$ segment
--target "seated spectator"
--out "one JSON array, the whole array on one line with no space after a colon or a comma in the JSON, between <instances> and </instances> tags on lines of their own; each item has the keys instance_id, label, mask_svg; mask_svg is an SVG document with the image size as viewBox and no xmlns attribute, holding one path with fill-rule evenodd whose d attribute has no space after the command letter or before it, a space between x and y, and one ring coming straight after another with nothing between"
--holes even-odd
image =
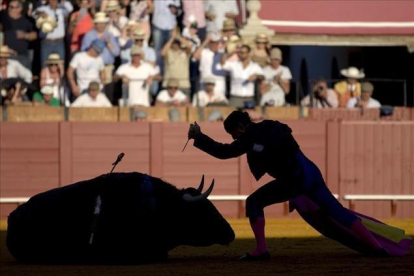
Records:
<instances>
[{"instance_id":1,"label":"seated spectator","mask_svg":"<svg viewBox=\"0 0 414 276\"><path fill-rule=\"evenodd\" d=\"M169 79L177 79L179 82L178 88L182 91L190 98L189 64L191 50L191 46L189 42L177 33L177 29L175 29L171 32L171 36L169 40L165 45L162 50L161 54L164 59L165 72L164 77L164 82L163 86L165 87Z\"/></svg>"},{"instance_id":2,"label":"seated spectator","mask_svg":"<svg viewBox=\"0 0 414 276\"><path fill-rule=\"evenodd\" d=\"M70 48L72 53L79 51L81 47L83 37L90 31L94 28L94 25L92 15L92 0L78 0L77 2L80 10L74 12L71 14L68 26L68 33L71 37Z\"/></svg>"},{"instance_id":3,"label":"seated spectator","mask_svg":"<svg viewBox=\"0 0 414 276\"><path fill-rule=\"evenodd\" d=\"M170 79L167 84L167 89L165 90L160 91L156 99L156 101L155 105L158 106L187 106L189 105L189 101L187 97L182 91L178 90L178 84L179 84L178 80L174 79Z\"/></svg>"},{"instance_id":4,"label":"seated spectator","mask_svg":"<svg viewBox=\"0 0 414 276\"><path fill-rule=\"evenodd\" d=\"M41 61L40 66L43 67L46 60L50 53L58 53L61 58L65 60L65 45L64 41L66 28L65 25L66 20L73 9L73 7L70 1L48 0L48 4L38 7L34 12L34 16L37 20L41 20L48 17L55 19L56 23L54 27L48 33L44 33L41 28L39 36L42 38L41 43Z\"/></svg>"},{"instance_id":5,"label":"seated spectator","mask_svg":"<svg viewBox=\"0 0 414 276\"><path fill-rule=\"evenodd\" d=\"M97 12L94 17L95 28L89 32L85 35L82 41L81 51L85 51L90 49L92 42L97 39L102 41L104 46L102 51L99 53L102 58L105 66L105 73L104 84L112 84L112 77L114 69L115 58L120 55L120 48L117 40L111 33L106 30L109 20L105 13Z\"/></svg>"},{"instance_id":6,"label":"seated spectator","mask_svg":"<svg viewBox=\"0 0 414 276\"><path fill-rule=\"evenodd\" d=\"M225 82L225 78L226 74L215 74L218 72L213 72L214 60L215 56L221 55L219 52L219 42L221 41L221 37L218 33L214 33L208 35L206 39L200 46L193 55L193 58L199 60L200 64L199 66L200 76L201 79L214 78L215 80L215 92L223 96L225 95L226 86Z\"/></svg>"},{"instance_id":7,"label":"seated spectator","mask_svg":"<svg viewBox=\"0 0 414 276\"><path fill-rule=\"evenodd\" d=\"M310 94L304 97L301 101L301 105L303 106L317 108L337 108L338 106L338 100L337 95L334 90L329 88L325 79L320 79L315 82L312 92L313 94L313 99L311 103L311 96Z\"/></svg>"},{"instance_id":8,"label":"seated spectator","mask_svg":"<svg viewBox=\"0 0 414 276\"><path fill-rule=\"evenodd\" d=\"M208 118L207 118L209 122L223 121L224 119L224 117L221 111L219 110L212 110L208 116Z\"/></svg>"},{"instance_id":9,"label":"seated spectator","mask_svg":"<svg viewBox=\"0 0 414 276\"><path fill-rule=\"evenodd\" d=\"M105 11L109 19L109 22L106 30L110 33L116 38L120 38L122 30L126 25L128 23L128 19L127 17L120 14L119 12L121 8L119 4L118 0L110 0L109 2L108 0L106 7L105 6Z\"/></svg>"},{"instance_id":10,"label":"seated spectator","mask_svg":"<svg viewBox=\"0 0 414 276\"><path fill-rule=\"evenodd\" d=\"M11 0L8 4L7 10L0 11L0 29L4 34L4 45L8 46L10 51L13 52L12 58L20 62L27 69L31 70L32 66L31 60L29 56L29 42L37 39L37 33L34 25L23 13L23 5L20 1L16 0Z\"/></svg>"},{"instance_id":11,"label":"seated spectator","mask_svg":"<svg viewBox=\"0 0 414 276\"><path fill-rule=\"evenodd\" d=\"M289 68L285 66L281 65L282 59L282 51L278 48L273 48L270 53L270 65L265 67L264 70L265 82L262 82L261 91L262 97L266 98L269 97L275 99L275 104L279 104L283 105L285 103L284 96L282 101L276 101L276 98L282 98L281 94L285 95L289 94L290 90L290 81L292 78L291 72ZM274 94L272 96L268 95L265 97L264 95L270 92L270 93Z\"/></svg>"},{"instance_id":12,"label":"seated spectator","mask_svg":"<svg viewBox=\"0 0 414 276\"><path fill-rule=\"evenodd\" d=\"M148 46L148 42L145 38L145 34L144 30L139 27L135 29L130 38L125 40L121 38L119 43L123 45L122 47L121 58L122 63L127 63L131 61L131 56L130 52L133 45L136 45L142 48L144 52L144 57L143 55L144 61L145 61L151 64L155 67L156 67L157 63L157 58L155 50L152 47Z\"/></svg>"},{"instance_id":13,"label":"seated spectator","mask_svg":"<svg viewBox=\"0 0 414 276\"><path fill-rule=\"evenodd\" d=\"M176 29L177 23L177 16L183 12L180 9L180 0L169 0L167 1L153 1L154 8L152 18L152 36L155 50L158 52L162 49L172 35L170 34Z\"/></svg>"},{"instance_id":14,"label":"seated spectator","mask_svg":"<svg viewBox=\"0 0 414 276\"><path fill-rule=\"evenodd\" d=\"M362 89L361 96L359 97L354 97L349 100L347 104L347 108L380 108L381 106L380 102L376 100L371 97L374 90L374 87L372 83L368 82L363 82L361 86L361 91Z\"/></svg>"},{"instance_id":15,"label":"seated spectator","mask_svg":"<svg viewBox=\"0 0 414 276\"><path fill-rule=\"evenodd\" d=\"M60 106L60 101L56 98L54 96L54 87L49 85L46 85L41 88L41 92L35 92L33 96L33 102L35 106L45 105L48 106Z\"/></svg>"},{"instance_id":16,"label":"seated spectator","mask_svg":"<svg viewBox=\"0 0 414 276\"><path fill-rule=\"evenodd\" d=\"M150 14L152 14L154 10L154 7L153 0L133 0L130 4L130 13L128 17L129 19L134 21L137 22L139 28L140 28L144 31L145 35L145 39L148 40L151 34L151 26L149 21L150 19ZM127 0L123 0L124 2Z\"/></svg>"},{"instance_id":17,"label":"seated spectator","mask_svg":"<svg viewBox=\"0 0 414 276\"><path fill-rule=\"evenodd\" d=\"M13 79L8 79L9 81L6 80L1 83L1 86L5 89L2 89L1 93L2 101L2 105L15 105L30 104L30 100L27 95L26 92L26 87L29 85L20 79L15 79L17 78ZM7 81L7 83L3 82Z\"/></svg>"},{"instance_id":18,"label":"seated spectator","mask_svg":"<svg viewBox=\"0 0 414 276\"><path fill-rule=\"evenodd\" d=\"M346 80L339 82L334 85L334 89L338 95L339 107L346 107L348 102L350 98L355 97L359 97L361 94L361 84L357 80L362 79L366 76L363 72L354 67L348 67L350 68L341 70L341 75L347 78Z\"/></svg>"},{"instance_id":19,"label":"seated spectator","mask_svg":"<svg viewBox=\"0 0 414 276\"><path fill-rule=\"evenodd\" d=\"M255 102L255 83L257 79L262 79L264 74L262 68L256 63L252 62L250 58L251 48L247 45L243 45L238 53L239 57L239 61L227 61L227 54L224 54L221 61L222 68L230 72L231 84L230 99L229 104L234 107L241 108L245 107L245 102Z\"/></svg>"},{"instance_id":20,"label":"seated spectator","mask_svg":"<svg viewBox=\"0 0 414 276\"><path fill-rule=\"evenodd\" d=\"M271 46L268 37L264 34L259 34L256 36L255 43L255 47L252 52L252 61L258 63L262 68L269 64L270 62L270 57L268 52Z\"/></svg>"},{"instance_id":21,"label":"seated spectator","mask_svg":"<svg viewBox=\"0 0 414 276\"><path fill-rule=\"evenodd\" d=\"M235 21L232 19L227 19L223 22L222 33L223 41L226 42L234 35L237 35L237 29Z\"/></svg>"},{"instance_id":22,"label":"seated spectator","mask_svg":"<svg viewBox=\"0 0 414 276\"><path fill-rule=\"evenodd\" d=\"M19 62L15 60L10 59L10 54L11 56L10 50L8 46L0 46L0 80L5 80L11 78L20 78L24 80L25 82L30 83L32 82L32 74L30 70L29 70L25 67Z\"/></svg>"},{"instance_id":23,"label":"seated spectator","mask_svg":"<svg viewBox=\"0 0 414 276\"><path fill-rule=\"evenodd\" d=\"M214 0L206 0L205 5L206 14L207 22L207 32L221 31L223 28L223 24L226 19L230 19L234 20L238 16L239 12L237 1L235 0L218 1Z\"/></svg>"},{"instance_id":24,"label":"seated spectator","mask_svg":"<svg viewBox=\"0 0 414 276\"><path fill-rule=\"evenodd\" d=\"M100 92L100 86L99 82L93 81L89 83L89 84L87 92L81 95L72 103L71 107L112 107L111 103L108 99L105 94Z\"/></svg>"},{"instance_id":25,"label":"seated spectator","mask_svg":"<svg viewBox=\"0 0 414 276\"><path fill-rule=\"evenodd\" d=\"M208 78L204 80L204 90L199 91L193 98L192 106L197 107L204 107L210 104L217 104L228 105L228 101L226 97L224 95L217 93L216 94L214 90L215 88L215 82L214 78Z\"/></svg>"},{"instance_id":26,"label":"seated spectator","mask_svg":"<svg viewBox=\"0 0 414 276\"><path fill-rule=\"evenodd\" d=\"M54 92L52 97L59 100L62 105L69 106L70 104L68 97L65 92L64 87L62 81L65 74L63 63L58 54L50 54L48 58L45 63L46 67L42 69L41 74L40 83L40 87L47 85L53 87Z\"/></svg>"},{"instance_id":27,"label":"seated spectator","mask_svg":"<svg viewBox=\"0 0 414 276\"><path fill-rule=\"evenodd\" d=\"M142 106L149 107L151 102L149 90L152 80L153 76L157 74L157 73L152 65L143 61L144 52L142 48L136 45L134 45L131 50L131 56L132 60L131 63L121 65L117 70L115 74L114 81L122 80L123 85L127 87L127 93L128 97L124 96L125 100L127 100L127 103L123 102L124 106Z\"/></svg>"},{"instance_id":28,"label":"seated spectator","mask_svg":"<svg viewBox=\"0 0 414 276\"><path fill-rule=\"evenodd\" d=\"M68 68L67 75L68 79L70 83L73 96L76 97L80 96L80 94L86 92L90 82L95 80L99 80L103 83L105 76L104 67L104 63L100 54L103 50L105 46L104 41L97 39L92 44L90 48L85 52L80 52L76 54L71 61ZM77 77L75 81L75 71Z\"/></svg>"}]
</instances>

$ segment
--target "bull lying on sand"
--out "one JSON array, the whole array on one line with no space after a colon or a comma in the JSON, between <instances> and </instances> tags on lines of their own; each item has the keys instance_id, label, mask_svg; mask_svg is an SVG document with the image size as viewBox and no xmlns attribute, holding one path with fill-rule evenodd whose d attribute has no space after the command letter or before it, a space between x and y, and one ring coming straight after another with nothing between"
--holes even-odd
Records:
<instances>
[{"instance_id":1,"label":"bull lying on sand","mask_svg":"<svg viewBox=\"0 0 414 276\"><path fill-rule=\"evenodd\" d=\"M206 192L202 195L204 176L198 189L190 188L180 190L158 178L135 172L133 173L115 173L100 176L96 178L55 189L36 195L9 215L7 242L8 249L17 260L22 262L65 263L81 262L86 263L138 263L155 261L165 259L168 251L180 245L207 246L214 244L226 245L234 241L235 235L231 227L207 198L214 186L214 181Z\"/></svg>"}]
</instances>

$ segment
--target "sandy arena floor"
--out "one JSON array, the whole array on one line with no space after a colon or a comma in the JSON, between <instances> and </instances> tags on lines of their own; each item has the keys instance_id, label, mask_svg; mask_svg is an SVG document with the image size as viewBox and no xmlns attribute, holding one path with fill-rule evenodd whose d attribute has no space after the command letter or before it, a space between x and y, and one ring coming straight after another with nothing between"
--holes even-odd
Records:
<instances>
[{"instance_id":1,"label":"sandy arena floor","mask_svg":"<svg viewBox=\"0 0 414 276\"><path fill-rule=\"evenodd\" d=\"M49 276L84 275L90 276L117 275L127 276L132 275L152 275L156 276L167 275L215 275L237 276L252 275L344 275L414 275L414 248L407 256L399 258L370 258L362 256L348 249L337 243L322 237L300 219L288 220L268 220L266 227L269 249L272 255L272 260L258 263L243 263L238 261L238 257L255 247L254 240L247 220L229 220L236 233L236 239L229 247L217 246L201 248L180 247L170 252L168 261L149 265L131 266L97 266L75 265L60 266L54 265L25 265L17 263L9 253L5 245L6 232L3 225L3 229L0 233L0 276L17 275L36 275ZM388 224L405 229L409 235L414 236L414 220L387 220Z\"/></svg>"}]
</instances>

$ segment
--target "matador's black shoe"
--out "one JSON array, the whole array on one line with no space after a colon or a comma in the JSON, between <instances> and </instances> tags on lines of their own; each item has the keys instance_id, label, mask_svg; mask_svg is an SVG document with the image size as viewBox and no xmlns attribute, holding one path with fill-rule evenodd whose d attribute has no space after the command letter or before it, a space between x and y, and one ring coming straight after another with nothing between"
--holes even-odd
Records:
<instances>
[{"instance_id":1,"label":"matador's black shoe","mask_svg":"<svg viewBox=\"0 0 414 276\"><path fill-rule=\"evenodd\" d=\"M270 260L271 258L271 254L270 256L269 252L266 252L259 255L252 255L249 253L244 254L246 255L241 256L239 260L242 261L261 261Z\"/></svg>"}]
</instances>

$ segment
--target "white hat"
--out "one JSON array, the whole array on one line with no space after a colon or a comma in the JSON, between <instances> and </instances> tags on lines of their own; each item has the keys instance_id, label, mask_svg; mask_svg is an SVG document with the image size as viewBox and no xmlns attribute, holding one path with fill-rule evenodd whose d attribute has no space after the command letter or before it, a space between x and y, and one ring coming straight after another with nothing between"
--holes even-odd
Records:
<instances>
[{"instance_id":1,"label":"white hat","mask_svg":"<svg viewBox=\"0 0 414 276\"><path fill-rule=\"evenodd\" d=\"M94 23L105 23L109 22L109 19L104 12L97 12L94 17Z\"/></svg>"},{"instance_id":2,"label":"white hat","mask_svg":"<svg viewBox=\"0 0 414 276\"><path fill-rule=\"evenodd\" d=\"M36 22L36 27L46 34L51 32L57 27L57 23L55 19L49 16L43 17L42 16L38 18Z\"/></svg>"},{"instance_id":3,"label":"white hat","mask_svg":"<svg viewBox=\"0 0 414 276\"><path fill-rule=\"evenodd\" d=\"M113 11L116 10L118 10L122 7L119 5L119 1L115 0L112 0L108 1L106 6L105 8L105 12Z\"/></svg>"},{"instance_id":4,"label":"white hat","mask_svg":"<svg viewBox=\"0 0 414 276\"><path fill-rule=\"evenodd\" d=\"M41 93L47 95L52 95L54 93L54 89L53 87L49 85L46 85L41 88Z\"/></svg>"},{"instance_id":5,"label":"white hat","mask_svg":"<svg viewBox=\"0 0 414 276\"><path fill-rule=\"evenodd\" d=\"M361 71L355 67L348 67L350 68L341 70L341 75L342 75L348 78L357 79L361 79L365 77L365 74Z\"/></svg>"},{"instance_id":6,"label":"white hat","mask_svg":"<svg viewBox=\"0 0 414 276\"><path fill-rule=\"evenodd\" d=\"M219 42L221 39L221 35L219 33L215 32L214 32L212 33L211 34L211 41L214 42Z\"/></svg>"}]
</instances>

